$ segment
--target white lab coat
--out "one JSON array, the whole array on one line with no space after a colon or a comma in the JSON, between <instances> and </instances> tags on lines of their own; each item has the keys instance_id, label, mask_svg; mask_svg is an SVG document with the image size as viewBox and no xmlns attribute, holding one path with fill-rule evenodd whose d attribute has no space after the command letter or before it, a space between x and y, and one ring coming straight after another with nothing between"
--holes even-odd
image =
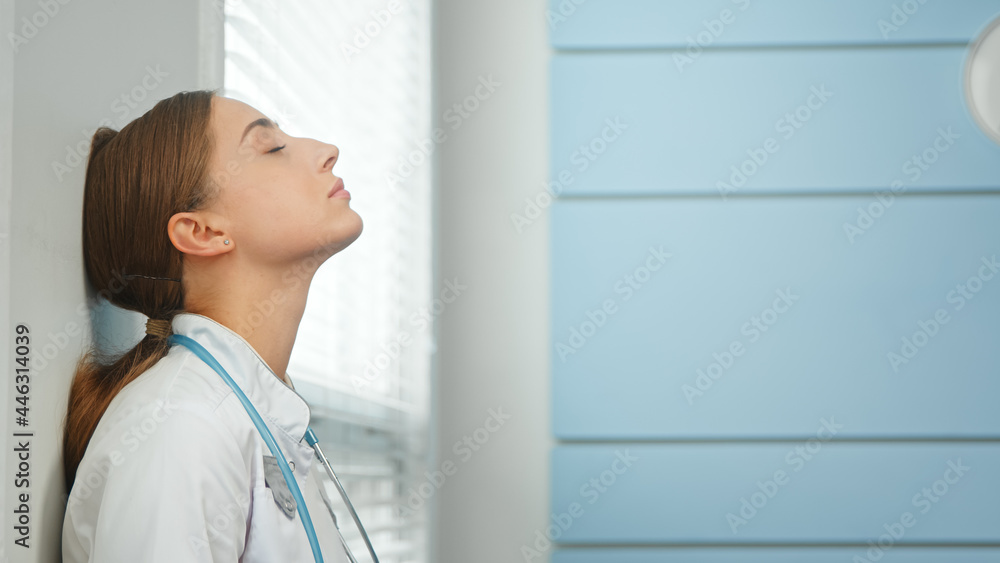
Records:
<instances>
[{"instance_id":1,"label":"white lab coat","mask_svg":"<svg viewBox=\"0 0 1000 563\"><path fill-rule=\"evenodd\" d=\"M297 509L289 516L276 502L272 488L285 486L283 479L265 481L265 457L271 454L242 404L218 373L185 346L175 345L159 362L120 391L101 418L78 469L68 500L61 539L64 563L205 562L310 562L314 560ZM173 332L193 338L213 355L250 399L271 431L291 467L302 490L327 563L349 561L316 484L323 469L303 437L310 420L309 406L294 390L278 378L245 339L227 327L203 315L182 312L173 318Z\"/></svg>"}]
</instances>

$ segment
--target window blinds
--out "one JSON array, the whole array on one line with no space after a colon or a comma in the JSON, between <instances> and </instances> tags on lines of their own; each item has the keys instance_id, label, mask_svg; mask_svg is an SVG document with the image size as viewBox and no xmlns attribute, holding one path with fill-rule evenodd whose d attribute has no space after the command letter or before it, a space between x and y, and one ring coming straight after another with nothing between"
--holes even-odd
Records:
<instances>
[{"instance_id":1,"label":"window blinds","mask_svg":"<svg viewBox=\"0 0 1000 563\"><path fill-rule=\"evenodd\" d=\"M223 95L246 102L276 121L290 135L311 137L337 145L342 153L335 169L352 195L351 207L362 217L365 226L358 240L325 263L314 277L288 369L297 389L312 406L313 426L354 504L383 563L427 561L427 523L422 511L411 511L407 498L428 467L429 361L435 345L426 314L431 289L430 163L406 161L430 134L430 0L337 1L323 0L242 0L225 2ZM359 559L366 551L346 514L337 514L342 531ZM340 497L330 484L330 499Z\"/></svg>"}]
</instances>

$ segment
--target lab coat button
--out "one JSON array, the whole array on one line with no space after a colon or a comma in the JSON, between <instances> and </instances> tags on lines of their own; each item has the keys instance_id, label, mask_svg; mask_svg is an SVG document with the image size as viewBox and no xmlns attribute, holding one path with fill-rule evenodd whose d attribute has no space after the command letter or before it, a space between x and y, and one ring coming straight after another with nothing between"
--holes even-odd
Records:
<instances>
[{"instance_id":1,"label":"lab coat button","mask_svg":"<svg viewBox=\"0 0 1000 563\"><path fill-rule=\"evenodd\" d=\"M295 465L294 461L289 460L288 465L289 463L290 470L294 472L295 470Z\"/></svg>"}]
</instances>

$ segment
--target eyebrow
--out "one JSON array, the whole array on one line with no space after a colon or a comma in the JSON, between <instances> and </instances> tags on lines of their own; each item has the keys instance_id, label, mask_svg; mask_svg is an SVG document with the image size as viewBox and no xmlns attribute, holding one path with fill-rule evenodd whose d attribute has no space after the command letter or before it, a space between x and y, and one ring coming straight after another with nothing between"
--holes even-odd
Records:
<instances>
[{"instance_id":1,"label":"eyebrow","mask_svg":"<svg viewBox=\"0 0 1000 563\"><path fill-rule=\"evenodd\" d=\"M243 143L248 133L255 127L260 126L270 128L278 128L278 124L270 119L265 117L256 120L250 123L245 129L241 137L240 144Z\"/></svg>"}]
</instances>

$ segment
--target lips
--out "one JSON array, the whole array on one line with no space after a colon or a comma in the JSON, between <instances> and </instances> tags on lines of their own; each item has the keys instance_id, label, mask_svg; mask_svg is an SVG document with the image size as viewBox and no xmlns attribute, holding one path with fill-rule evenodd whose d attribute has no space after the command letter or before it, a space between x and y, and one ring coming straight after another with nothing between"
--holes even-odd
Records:
<instances>
[{"instance_id":1,"label":"lips","mask_svg":"<svg viewBox=\"0 0 1000 563\"><path fill-rule=\"evenodd\" d=\"M337 192L345 189L343 179L338 178L336 182L328 194L328 197L331 197Z\"/></svg>"}]
</instances>

